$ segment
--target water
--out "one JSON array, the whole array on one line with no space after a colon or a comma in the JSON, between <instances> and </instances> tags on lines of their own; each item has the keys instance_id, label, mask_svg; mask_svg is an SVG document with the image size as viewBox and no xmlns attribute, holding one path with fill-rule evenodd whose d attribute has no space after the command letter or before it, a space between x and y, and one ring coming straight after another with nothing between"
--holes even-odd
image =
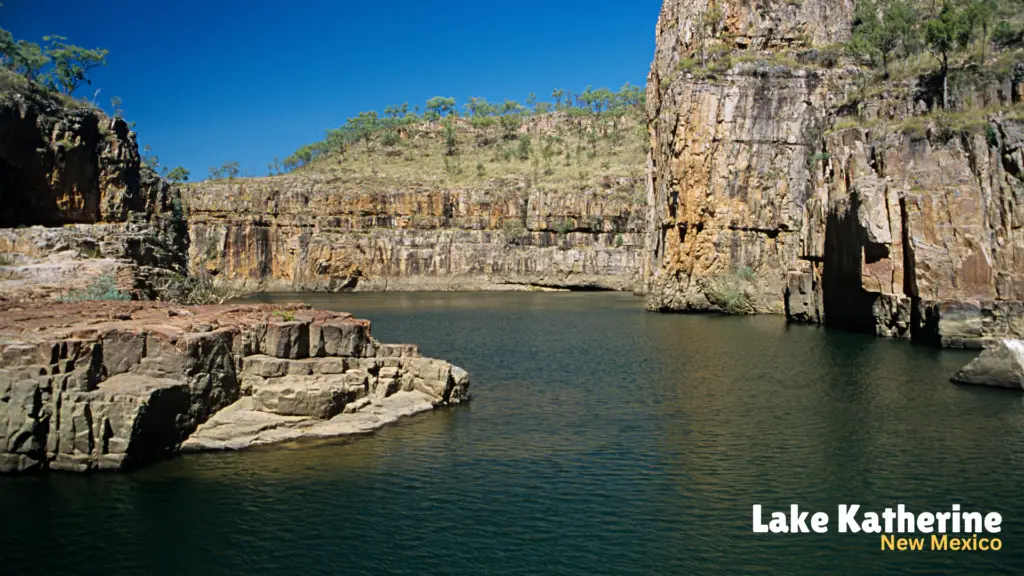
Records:
<instances>
[{"instance_id":1,"label":"water","mask_svg":"<svg viewBox=\"0 0 1024 576\"><path fill-rule=\"evenodd\" d=\"M453 361L473 373L472 405L417 416L366 438L234 453L184 456L129 475L0 477L0 574L581 574L706 574L1021 573L1024 568L1024 399L1014 392L953 386L946 379L972 355L808 327L787 327L780 317L732 318L649 314L628 294L387 294L300 297L313 305L350 311L373 320L374 335L386 342L420 342L425 353ZM947 510L954 503L1004 514L1002 552L881 552L878 535L836 534L836 505L853 502L877 510L901 502L917 510ZM831 514L833 527L827 535L760 535L751 533L751 505L782 508L792 503Z\"/></svg>"}]
</instances>

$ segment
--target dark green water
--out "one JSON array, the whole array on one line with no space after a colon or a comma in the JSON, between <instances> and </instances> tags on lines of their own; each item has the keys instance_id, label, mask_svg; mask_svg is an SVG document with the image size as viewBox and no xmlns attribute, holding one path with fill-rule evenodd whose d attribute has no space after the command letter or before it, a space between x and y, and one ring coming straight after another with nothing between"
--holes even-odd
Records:
<instances>
[{"instance_id":1,"label":"dark green water","mask_svg":"<svg viewBox=\"0 0 1024 576\"><path fill-rule=\"evenodd\" d=\"M374 321L373 334L385 342L420 342L425 353L451 360L473 373L473 404L419 416L366 438L316 445L183 457L128 475L0 477L0 574L580 574L713 574L1024 573L1024 400L1016 393L954 386L946 379L972 356L809 327L787 327L782 319L655 315L643 312L638 299L618 294L380 294L302 297L316 306L348 310ZM902 502L917 510L948 510L952 503L1004 514L1003 552L881 552L878 535L836 534L836 505L853 502L877 510ZM751 533L751 505L783 508L794 502L834 517L827 535L763 535Z\"/></svg>"}]
</instances>

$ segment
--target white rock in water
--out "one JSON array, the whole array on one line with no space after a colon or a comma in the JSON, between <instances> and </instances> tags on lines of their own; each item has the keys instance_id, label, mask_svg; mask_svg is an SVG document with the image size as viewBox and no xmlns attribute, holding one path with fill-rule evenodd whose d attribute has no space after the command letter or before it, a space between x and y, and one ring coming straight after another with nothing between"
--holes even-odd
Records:
<instances>
[{"instance_id":1,"label":"white rock in water","mask_svg":"<svg viewBox=\"0 0 1024 576\"><path fill-rule=\"evenodd\" d=\"M1004 339L996 342L963 368L952 378L953 382L968 384L1000 387L1024 390L1024 341L1015 339Z\"/></svg>"}]
</instances>

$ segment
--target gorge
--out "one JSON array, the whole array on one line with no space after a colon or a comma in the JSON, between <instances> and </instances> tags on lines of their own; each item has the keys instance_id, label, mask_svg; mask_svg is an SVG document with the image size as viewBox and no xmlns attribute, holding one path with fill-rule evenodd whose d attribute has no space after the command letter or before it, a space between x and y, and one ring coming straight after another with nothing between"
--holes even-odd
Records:
<instances>
[{"instance_id":1,"label":"gorge","mask_svg":"<svg viewBox=\"0 0 1024 576\"><path fill-rule=\"evenodd\" d=\"M202 297L224 307L188 309L196 283L232 294L274 292L561 290L636 292L651 311L784 315L787 320L952 348L981 348L998 339L1024 337L1024 211L1024 51L1019 40L977 59L968 47L954 55L952 72L926 56L881 75L851 50L857 5L851 0L665 1L658 22L656 51L643 100L627 85L619 94L587 88L571 103L527 109L512 101L483 113L485 103L472 99L464 117L443 101L424 114L361 115L266 178L228 176L177 186L158 176L127 122L0 67L0 347L0 469L116 469L184 449L220 449L363 431L403 415L468 399L468 373L445 362L421 357L415 349L380 345L351 317L306 308L229 306L210 288ZM160 304L126 302L82 305L94 300L160 300Z\"/></svg>"}]
</instances>

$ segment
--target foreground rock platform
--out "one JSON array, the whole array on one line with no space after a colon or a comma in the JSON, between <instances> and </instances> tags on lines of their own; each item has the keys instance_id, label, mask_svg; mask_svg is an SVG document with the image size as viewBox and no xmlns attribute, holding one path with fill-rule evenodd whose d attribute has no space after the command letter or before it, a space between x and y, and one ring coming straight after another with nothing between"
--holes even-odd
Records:
<instances>
[{"instance_id":1,"label":"foreground rock platform","mask_svg":"<svg viewBox=\"0 0 1024 576\"><path fill-rule=\"evenodd\" d=\"M983 351L955 375L952 380L957 383L1007 388L1024 391L1024 341L1016 339L1002 339L995 342Z\"/></svg>"},{"instance_id":2,"label":"foreground rock platform","mask_svg":"<svg viewBox=\"0 0 1024 576\"><path fill-rule=\"evenodd\" d=\"M85 302L24 307L0 303L0 473L48 469L71 471L118 470L151 462L184 450L238 449L305 437L322 438L370 432L401 417L468 400L469 374L445 361L422 357L416 346L380 344L370 336L370 323L347 314L312 309L303 305L231 305L187 307L158 303L126 302Z\"/></svg>"}]
</instances>

